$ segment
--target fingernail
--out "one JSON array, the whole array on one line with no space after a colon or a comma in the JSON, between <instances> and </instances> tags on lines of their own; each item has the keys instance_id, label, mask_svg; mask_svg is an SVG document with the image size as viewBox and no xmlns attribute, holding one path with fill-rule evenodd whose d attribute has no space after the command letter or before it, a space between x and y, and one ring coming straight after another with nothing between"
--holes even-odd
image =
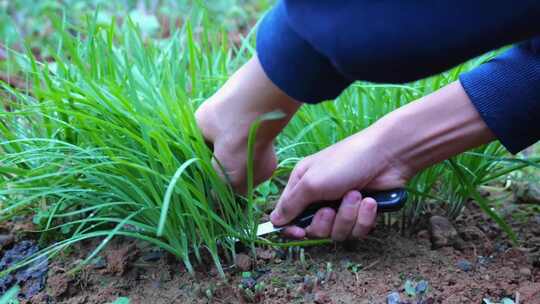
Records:
<instances>
[{"instance_id":1,"label":"fingernail","mask_svg":"<svg viewBox=\"0 0 540 304\"><path fill-rule=\"evenodd\" d=\"M353 205L357 203L361 197L359 192L357 191L349 191L345 196L343 200L343 204L349 205Z\"/></svg>"},{"instance_id":2,"label":"fingernail","mask_svg":"<svg viewBox=\"0 0 540 304\"><path fill-rule=\"evenodd\" d=\"M333 216L332 212L328 210L323 210L321 216L321 220L327 222L331 220L332 220L332 216Z\"/></svg>"},{"instance_id":3,"label":"fingernail","mask_svg":"<svg viewBox=\"0 0 540 304\"><path fill-rule=\"evenodd\" d=\"M292 232L292 233L295 239L296 238L304 238L306 234L306 233L303 229L296 227L295 228Z\"/></svg>"},{"instance_id":4,"label":"fingernail","mask_svg":"<svg viewBox=\"0 0 540 304\"><path fill-rule=\"evenodd\" d=\"M272 211L270 215L270 219L272 223L277 224L279 224L282 220L282 216L280 212L276 209L277 210Z\"/></svg>"},{"instance_id":5,"label":"fingernail","mask_svg":"<svg viewBox=\"0 0 540 304\"><path fill-rule=\"evenodd\" d=\"M367 200L366 199L363 203L365 210L371 213L375 212L377 205L375 201L371 199Z\"/></svg>"}]
</instances>

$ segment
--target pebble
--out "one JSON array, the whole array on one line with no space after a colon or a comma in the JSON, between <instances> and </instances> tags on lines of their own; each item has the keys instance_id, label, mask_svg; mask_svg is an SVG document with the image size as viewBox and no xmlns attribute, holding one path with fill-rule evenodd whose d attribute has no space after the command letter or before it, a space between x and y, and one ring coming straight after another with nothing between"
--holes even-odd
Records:
<instances>
[{"instance_id":1,"label":"pebble","mask_svg":"<svg viewBox=\"0 0 540 304\"><path fill-rule=\"evenodd\" d=\"M0 234L0 250L1 250L6 247L12 244L14 240L14 239L13 235L7 234Z\"/></svg>"},{"instance_id":2,"label":"pebble","mask_svg":"<svg viewBox=\"0 0 540 304\"><path fill-rule=\"evenodd\" d=\"M163 251L159 250L152 250L143 255L142 260L146 262L151 262L160 260L163 256L164 255Z\"/></svg>"},{"instance_id":3,"label":"pebble","mask_svg":"<svg viewBox=\"0 0 540 304\"><path fill-rule=\"evenodd\" d=\"M420 280L422 281L418 282L415 288L415 291L417 295L422 294L426 292L428 287L428 282L424 280Z\"/></svg>"},{"instance_id":4,"label":"pebble","mask_svg":"<svg viewBox=\"0 0 540 304\"><path fill-rule=\"evenodd\" d=\"M100 256L96 258L95 258L92 263L92 267L95 269L102 269L106 268L107 264L105 258L104 258Z\"/></svg>"},{"instance_id":5,"label":"pebble","mask_svg":"<svg viewBox=\"0 0 540 304\"><path fill-rule=\"evenodd\" d=\"M244 279L243 277L240 283L243 288L251 289L254 288L257 283L257 281L252 277L245 277Z\"/></svg>"},{"instance_id":6,"label":"pebble","mask_svg":"<svg viewBox=\"0 0 540 304\"><path fill-rule=\"evenodd\" d=\"M429 239L429 231L427 230L420 230L417 234L417 238L422 239Z\"/></svg>"},{"instance_id":7,"label":"pebble","mask_svg":"<svg viewBox=\"0 0 540 304\"><path fill-rule=\"evenodd\" d=\"M432 247L436 249L447 246L451 246L455 245L458 241L459 237L457 231L447 218L442 216L432 216L429 221L430 223L430 228Z\"/></svg>"},{"instance_id":8,"label":"pebble","mask_svg":"<svg viewBox=\"0 0 540 304\"><path fill-rule=\"evenodd\" d=\"M328 276L328 274L324 271L318 271L316 274L316 275L318 282L322 282L326 280Z\"/></svg>"},{"instance_id":9,"label":"pebble","mask_svg":"<svg viewBox=\"0 0 540 304\"><path fill-rule=\"evenodd\" d=\"M478 256L477 259L477 263L482 266L486 266L492 262L493 258L493 256Z\"/></svg>"},{"instance_id":10,"label":"pebble","mask_svg":"<svg viewBox=\"0 0 540 304\"><path fill-rule=\"evenodd\" d=\"M388 293L387 300L387 304L400 304L401 300L400 296L398 292L393 292L389 294Z\"/></svg>"},{"instance_id":11,"label":"pebble","mask_svg":"<svg viewBox=\"0 0 540 304\"><path fill-rule=\"evenodd\" d=\"M276 253L274 250L270 249L266 249L266 250L259 248L257 250L257 256L261 259L267 261L274 259L276 257Z\"/></svg>"},{"instance_id":12,"label":"pebble","mask_svg":"<svg viewBox=\"0 0 540 304\"><path fill-rule=\"evenodd\" d=\"M305 277L304 275L303 284L304 290L310 292L314 289L316 278L312 276L306 275Z\"/></svg>"},{"instance_id":13,"label":"pebble","mask_svg":"<svg viewBox=\"0 0 540 304\"><path fill-rule=\"evenodd\" d=\"M458 268L465 272L468 272L472 270L473 268L473 267L472 263L467 260L463 259L461 260L459 260L456 265Z\"/></svg>"},{"instance_id":14,"label":"pebble","mask_svg":"<svg viewBox=\"0 0 540 304\"><path fill-rule=\"evenodd\" d=\"M521 267L519 270L519 274L524 277L527 278L529 278L530 277L532 273L531 269L530 269L526 267Z\"/></svg>"},{"instance_id":15,"label":"pebble","mask_svg":"<svg viewBox=\"0 0 540 304\"><path fill-rule=\"evenodd\" d=\"M251 267L252 263L251 258L246 254L240 253L236 255L235 260L235 264L238 268L239 270L244 271L249 271Z\"/></svg>"}]
</instances>

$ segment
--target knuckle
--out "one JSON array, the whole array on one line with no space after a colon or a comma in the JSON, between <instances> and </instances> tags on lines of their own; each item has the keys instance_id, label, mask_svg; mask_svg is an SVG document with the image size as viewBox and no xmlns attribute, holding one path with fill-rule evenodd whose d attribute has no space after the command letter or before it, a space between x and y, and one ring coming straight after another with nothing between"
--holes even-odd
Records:
<instances>
[{"instance_id":1,"label":"knuckle","mask_svg":"<svg viewBox=\"0 0 540 304\"><path fill-rule=\"evenodd\" d=\"M329 233L325 231L317 229L313 229L312 232L313 237L320 238L325 238L329 236Z\"/></svg>"},{"instance_id":2,"label":"knuckle","mask_svg":"<svg viewBox=\"0 0 540 304\"><path fill-rule=\"evenodd\" d=\"M338 213L339 217L339 221L343 222L341 223L351 224L356 222L357 218L355 213L354 212L350 212L347 210L342 211L344 212Z\"/></svg>"},{"instance_id":3,"label":"knuckle","mask_svg":"<svg viewBox=\"0 0 540 304\"><path fill-rule=\"evenodd\" d=\"M281 213L286 216L292 212L292 206L286 201L284 201L279 207Z\"/></svg>"},{"instance_id":4,"label":"knuckle","mask_svg":"<svg viewBox=\"0 0 540 304\"><path fill-rule=\"evenodd\" d=\"M369 232L367 231L371 230L372 226L370 224L362 222L357 222L356 224L359 230L362 231Z\"/></svg>"},{"instance_id":5,"label":"knuckle","mask_svg":"<svg viewBox=\"0 0 540 304\"><path fill-rule=\"evenodd\" d=\"M319 192L321 187L321 184L319 180L309 176L308 176L303 179L302 180L302 185L303 191L304 191L311 194L315 194Z\"/></svg>"}]
</instances>

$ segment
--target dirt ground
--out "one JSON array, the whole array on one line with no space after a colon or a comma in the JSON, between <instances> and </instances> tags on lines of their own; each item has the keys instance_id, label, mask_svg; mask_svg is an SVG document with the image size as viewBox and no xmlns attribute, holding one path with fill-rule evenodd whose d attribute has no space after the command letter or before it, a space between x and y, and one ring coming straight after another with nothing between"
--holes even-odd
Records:
<instances>
[{"instance_id":1,"label":"dirt ground","mask_svg":"<svg viewBox=\"0 0 540 304\"><path fill-rule=\"evenodd\" d=\"M520 245L513 248L497 226L472 204L462 215L451 223L443 217L426 214L421 222L405 235L390 227L378 227L367 240L300 249L283 250L259 247L256 260L240 253L235 264L226 267L226 280L220 279L210 262L198 266L195 277L190 276L181 264L173 258L146 245L126 240L118 240L90 265L75 275L68 275L67 271L80 263L97 242L90 242L79 245L50 261L46 284L42 291L23 303L111 303L120 296L128 297L132 303L337 303L482 303L485 298L497 303L506 297L518 303L540 303L540 215L534 205L511 204L506 218L512 224L520 239ZM4 246L4 251L11 247Z\"/></svg>"}]
</instances>

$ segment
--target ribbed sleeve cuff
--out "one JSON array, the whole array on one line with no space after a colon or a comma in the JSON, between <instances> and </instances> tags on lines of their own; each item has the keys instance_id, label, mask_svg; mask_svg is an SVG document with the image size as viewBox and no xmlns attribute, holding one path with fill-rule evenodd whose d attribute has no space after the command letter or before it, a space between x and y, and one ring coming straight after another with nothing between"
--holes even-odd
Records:
<instances>
[{"instance_id":1,"label":"ribbed sleeve cuff","mask_svg":"<svg viewBox=\"0 0 540 304\"><path fill-rule=\"evenodd\" d=\"M540 49L538 41L531 41L513 48L496 58L480 66L474 70L460 76L461 83L472 102L487 125L510 152L514 154L533 144L540 139Z\"/></svg>"},{"instance_id":2,"label":"ribbed sleeve cuff","mask_svg":"<svg viewBox=\"0 0 540 304\"><path fill-rule=\"evenodd\" d=\"M336 98L352 82L339 73L328 59L319 53L293 30L288 24L286 7L280 0L277 5L265 15L258 30L257 41L257 51L259 60L266 74L272 82L289 96L301 102L310 103L316 103L326 100Z\"/></svg>"}]
</instances>

